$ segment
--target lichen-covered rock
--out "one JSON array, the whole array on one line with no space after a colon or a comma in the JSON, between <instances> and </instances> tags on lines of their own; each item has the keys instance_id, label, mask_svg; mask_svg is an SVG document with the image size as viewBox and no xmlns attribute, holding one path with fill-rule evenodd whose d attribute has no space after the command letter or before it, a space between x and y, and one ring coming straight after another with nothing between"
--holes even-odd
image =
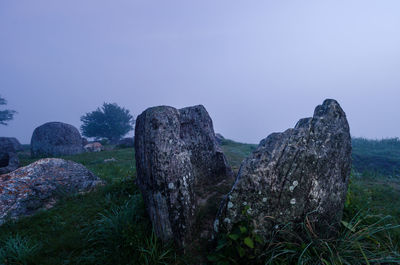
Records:
<instances>
[{"instance_id":1,"label":"lichen-covered rock","mask_svg":"<svg viewBox=\"0 0 400 265\"><path fill-rule=\"evenodd\" d=\"M17 149L19 149L18 143L19 143L15 138L4 137L0 137L0 174L4 174L12 171L18 168L19 166L19 160L17 154ZM18 142L16 142L12 139L14 139Z\"/></svg>"},{"instance_id":2,"label":"lichen-covered rock","mask_svg":"<svg viewBox=\"0 0 400 265\"><path fill-rule=\"evenodd\" d=\"M71 125L59 122L50 122L42 125L36 128L33 133L31 140L31 155L34 157L47 156L51 156L72 155L82 153L84 150L82 146L82 139L78 129Z\"/></svg>"},{"instance_id":3,"label":"lichen-covered rock","mask_svg":"<svg viewBox=\"0 0 400 265\"><path fill-rule=\"evenodd\" d=\"M88 144L84 146L85 151L88 152L100 152L104 150L104 148L101 143L97 142L92 142L94 143L88 143Z\"/></svg>"},{"instance_id":4,"label":"lichen-covered rock","mask_svg":"<svg viewBox=\"0 0 400 265\"><path fill-rule=\"evenodd\" d=\"M225 192L224 185L229 189L233 182L232 174L222 153L216 143L213 128L212 121L204 107L200 105L179 110L166 106L153 107L146 110L137 118L135 132L135 150L137 173L137 181L156 234L163 240L173 239L178 245L183 246L194 240L195 226L199 229L195 231L201 233L205 237L212 232L212 225L217 209L215 204L214 209L213 217L204 217L201 222L197 222L196 217L202 207L209 207L208 203L218 203L218 199Z\"/></svg>"},{"instance_id":5,"label":"lichen-covered rock","mask_svg":"<svg viewBox=\"0 0 400 265\"><path fill-rule=\"evenodd\" d=\"M41 209L47 209L53 206L60 194L68 194L80 192L86 192L91 190L98 185L102 183L102 181L82 165L74 162L55 158L45 158L37 161L25 167L20 168L10 173L6 174L0 175L0 225L8 218L16 219L22 216L32 215Z\"/></svg>"},{"instance_id":6,"label":"lichen-covered rock","mask_svg":"<svg viewBox=\"0 0 400 265\"><path fill-rule=\"evenodd\" d=\"M334 100L325 100L323 104L316 107L313 118L301 119L293 129L289 129L282 133L274 133L261 141L257 149L242 164L235 183L229 195L223 203L215 223L215 228L226 228L230 230L233 224L244 219L247 214L255 226L255 231L265 238L269 236L275 224L285 224L289 222L303 222L307 216L308 221L315 226L317 232L332 232L341 219L346 196L351 164L351 141L348 122L345 114L339 104Z\"/></svg>"}]
</instances>

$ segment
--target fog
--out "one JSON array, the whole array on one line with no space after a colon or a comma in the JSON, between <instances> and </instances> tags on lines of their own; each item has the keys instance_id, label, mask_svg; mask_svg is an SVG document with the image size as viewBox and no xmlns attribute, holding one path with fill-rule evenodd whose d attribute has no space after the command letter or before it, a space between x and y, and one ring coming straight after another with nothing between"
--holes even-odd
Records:
<instances>
[{"instance_id":1,"label":"fog","mask_svg":"<svg viewBox=\"0 0 400 265\"><path fill-rule=\"evenodd\" d=\"M21 0L17 1L0 1L0 95L8 100L7 108L19 111L8 126L0 126L0 136L15 136L23 143L29 143L34 128L48 121L61 121L80 127L80 116L99 107L104 102L114 102L129 109L135 117L150 106L169 105L178 108L203 103L213 120L215 130L228 138L243 142L257 143L271 133L293 127L299 118L312 116L314 108L326 98L337 99L348 116L352 135L373 138L400 137L400 0L310 1L235 1L229 0L175 1L132 1L69 0L65 1L43 0Z\"/></svg>"}]
</instances>

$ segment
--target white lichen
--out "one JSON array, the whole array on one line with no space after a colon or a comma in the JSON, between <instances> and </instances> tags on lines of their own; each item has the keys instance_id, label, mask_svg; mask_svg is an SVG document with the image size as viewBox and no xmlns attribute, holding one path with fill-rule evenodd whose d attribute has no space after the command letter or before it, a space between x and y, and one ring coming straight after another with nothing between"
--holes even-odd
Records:
<instances>
[{"instance_id":1,"label":"white lichen","mask_svg":"<svg viewBox=\"0 0 400 265\"><path fill-rule=\"evenodd\" d=\"M224 222L229 224L231 221L229 218L225 218L224 221Z\"/></svg>"},{"instance_id":2,"label":"white lichen","mask_svg":"<svg viewBox=\"0 0 400 265\"><path fill-rule=\"evenodd\" d=\"M290 204L294 205L295 203L296 205L296 199L294 198L290 200Z\"/></svg>"},{"instance_id":3,"label":"white lichen","mask_svg":"<svg viewBox=\"0 0 400 265\"><path fill-rule=\"evenodd\" d=\"M243 206L246 206L247 204L247 202L243 202Z\"/></svg>"},{"instance_id":4,"label":"white lichen","mask_svg":"<svg viewBox=\"0 0 400 265\"><path fill-rule=\"evenodd\" d=\"M267 202L267 198L265 196L262 200L263 202Z\"/></svg>"},{"instance_id":5,"label":"white lichen","mask_svg":"<svg viewBox=\"0 0 400 265\"><path fill-rule=\"evenodd\" d=\"M233 203L232 202L228 202L228 206L227 204L228 209L232 208L233 207Z\"/></svg>"},{"instance_id":6,"label":"white lichen","mask_svg":"<svg viewBox=\"0 0 400 265\"><path fill-rule=\"evenodd\" d=\"M214 231L217 232L218 232L219 220L217 220L219 219L215 220L214 225Z\"/></svg>"},{"instance_id":7,"label":"white lichen","mask_svg":"<svg viewBox=\"0 0 400 265\"><path fill-rule=\"evenodd\" d=\"M170 189L174 189L174 184L172 182L168 184L168 188Z\"/></svg>"}]
</instances>

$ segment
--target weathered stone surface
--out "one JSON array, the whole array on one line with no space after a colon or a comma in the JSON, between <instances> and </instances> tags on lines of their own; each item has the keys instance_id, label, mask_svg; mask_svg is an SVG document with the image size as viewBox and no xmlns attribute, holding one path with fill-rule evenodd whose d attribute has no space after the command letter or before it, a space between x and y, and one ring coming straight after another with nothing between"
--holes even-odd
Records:
<instances>
[{"instance_id":1,"label":"weathered stone surface","mask_svg":"<svg viewBox=\"0 0 400 265\"><path fill-rule=\"evenodd\" d=\"M217 204L225 191L224 186L227 192L233 183L233 179L230 169L227 165L225 158L216 143L211 119L203 106L199 105L178 110L171 107L163 106L150 108L143 112L136 120L135 137L135 151L137 170L137 180L156 234L164 240L173 239L179 246L185 246L193 240L198 239L195 234L206 236L212 232L212 225L217 209ZM196 219L205 206L213 216L203 216L200 222ZM210 203L215 205L210 207Z\"/></svg>"},{"instance_id":2,"label":"weathered stone surface","mask_svg":"<svg viewBox=\"0 0 400 265\"><path fill-rule=\"evenodd\" d=\"M123 148L127 148L134 147L134 137L126 137L124 138L119 140L118 142L118 146Z\"/></svg>"},{"instance_id":3,"label":"weathered stone surface","mask_svg":"<svg viewBox=\"0 0 400 265\"><path fill-rule=\"evenodd\" d=\"M91 190L98 185L102 183L102 181L82 165L74 162L61 159L51 158L45 158L37 161L25 167L20 168L10 173L6 174L0 175L0 225L8 218L16 219L22 216L27 216L33 214L41 209L46 209L52 207L60 194L69 194L79 192L86 192Z\"/></svg>"},{"instance_id":4,"label":"weathered stone surface","mask_svg":"<svg viewBox=\"0 0 400 265\"><path fill-rule=\"evenodd\" d=\"M14 138L4 137L0 137L0 174L4 174L12 171L18 168L19 166L19 160L16 152L19 147L17 143L13 140L13 139L17 140Z\"/></svg>"},{"instance_id":5,"label":"weathered stone surface","mask_svg":"<svg viewBox=\"0 0 400 265\"><path fill-rule=\"evenodd\" d=\"M34 157L47 156L51 156L72 155L82 153L84 150L82 146L82 139L78 129L71 125L59 122L50 122L42 125L36 128L33 133L31 140L31 155Z\"/></svg>"},{"instance_id":6,"label":"weathered stone surface","mask_svg":"<svg viewBox=\"0 0 400 265\"><path fill-rule=\"evenodd\" d=\"M338 103L334 100L325 100L323 104L316 107L313 118L301 119L293 129L289 129L282 133L273 133L261 141L257 149L242 164L235 183L229 195L224 202L215 224L215 228L225 228L230 230L233 224L245 218L244 211L251 218L257 232L267 238L276 224L292 222L303 222L307 216L310 223L314 224L317 232L330 232L341 219L346 196L351 164L351 141L347 119L345 114Z\"/></svg>"},{"instance_id":7,"label":"weathered stone surface","mask_svg":"<svg viewBox=\"0 0 400 265\"><path fill-rule=\"evenodd\" d=\"M84 148L86 152L99 152L104 150L103 145L102 147L101 143L97 142L92 142L94 143L88 143L88 144L84 146Z\"/></svg>"},{"instance_id":8,"label":"weathered stone surface","mask_svg":"<svg viewBox=\"0 0 400 265\"><path fill-rule=\"evenodd\" d=\"M23 149L23 148L19 141L14 137L0 137L0 146L7 145L11 144L16 152L24 150Z\"/></svg>"}]
</instances>

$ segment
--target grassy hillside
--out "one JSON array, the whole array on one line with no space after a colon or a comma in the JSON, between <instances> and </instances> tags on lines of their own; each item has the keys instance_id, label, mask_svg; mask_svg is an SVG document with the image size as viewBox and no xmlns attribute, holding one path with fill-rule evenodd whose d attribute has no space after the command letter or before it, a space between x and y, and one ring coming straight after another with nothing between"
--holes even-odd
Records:
<instances>
[{"instance_id":1,"label":"grassy hillside","mask_svg":"<svg viewBox=\"0 0 400 265\"><path fill-rule=\"evenodd\" d=\"M17 222L10 222L0 227L0 264L124 264L198 264L199 257L178 254L171 245L163 244L155 238L145 211L141 196L134 182L136 173L133 148L104 151L99 153L87 153L63 158L82 163L100 177L106 181L106 185L88 194L63 197L54 208L23 219ZM355 226L351 227L353 217L359 212L384 215L391 215L395 218L384 220L384 225L400 222L400 180L383 176L378 178L370 174L352 176L344 218L348 224L342 227L344 235L351 235L350 239L343 237L342 243L322 241L313 237L304 239L303 243L285 240L269 244L279 249L273 248L273 252L257 253L265 258L282 253L287 254L275 258L270 264L290 264L292 263L279 257L293 257L297 259L326 257L327 264L342 264L331 261L330 255L331 248L337 248L332 254L349 255L360 264L365 264L362 252L369 258L377 253L395 258L400 249L398 242L400 242L399 231L395 229L378 237L367 232L372 221L356 231ZM242 243L232 250L229 245L221 245L219 252L207 257L216 264L231 264L232 257L239 261L245 259L247 264L261 264L253 261L254 255L253 250ZM224 140L221 146L233 168L237 171L241 161L255 149L257 145L243 144L228 140ZM24 165L33 162L27 150L19 154ZM104 163L104 159L116 158L115 162ZM240 256L243 252L236 252L241 248L245 249L245 256ZM200 253L203 261L209 253ZM365 251L359 251L359 246L365 247ZM379 226L380 232L387 231ZM354 241L357 235L359 241Z\"/></svg>"},{"instance_id":2,"label":"grassy hillside","mask_svg":"<svg viewBox=\"0 0 400 265\"><path fill-rule=\"evenodd\" d=\"M365 172L396 176L396 175L400 176L400 139L396 138L379 140L372 140L361 138L352 138L353 154L353 166L355 170L361 173Z\"/></svg>"}]
</instances>

